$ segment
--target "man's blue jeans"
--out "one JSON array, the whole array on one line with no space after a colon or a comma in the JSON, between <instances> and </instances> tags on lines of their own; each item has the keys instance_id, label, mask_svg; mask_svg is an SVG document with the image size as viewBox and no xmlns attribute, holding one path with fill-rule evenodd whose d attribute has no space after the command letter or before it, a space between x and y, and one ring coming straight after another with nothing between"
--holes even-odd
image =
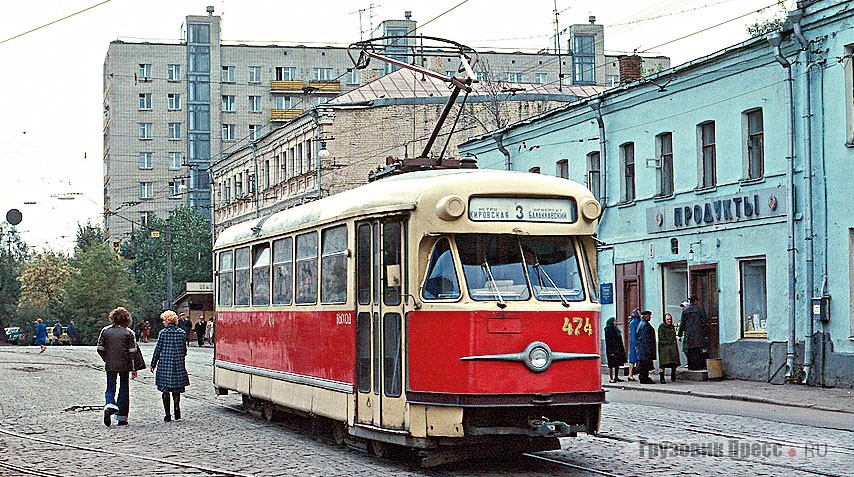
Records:
<instances>
[{"instance_id":1,"label":"man's blue jeans","mask_svg":"<svg viewBox=\"0 0 854 477\"><path fill-rule=\"evenodd\" d=\"M114 372L106 371L107 380L105 398L106 404L113 404L118 406L117 419L120 421L127 421L129 412L129 372ZM119 382L118 397L118 402L116 402L116 389L117 377Z\"/></svg>"}]
</instances>

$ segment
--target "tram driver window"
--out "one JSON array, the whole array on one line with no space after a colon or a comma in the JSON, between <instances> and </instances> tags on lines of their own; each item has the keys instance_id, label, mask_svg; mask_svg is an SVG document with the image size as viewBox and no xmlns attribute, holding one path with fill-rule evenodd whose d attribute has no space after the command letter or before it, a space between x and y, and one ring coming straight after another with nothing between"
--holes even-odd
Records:
<instances>
[{"instance_id":1,"label":"tram driver window","mask_svg":"<svg viewBox=\"0 0 854 477\"><path fill-rule=\"evenodd\" d=\"M323 230L322 239L321 278L321 302L325 304L346 303L347 279L347 229L345 225Z\"/></svg>"},{"instance_id":2,"label":"tram driver window","mask_svg":"<svg viewBox=\"0 0 854 477\"><path fill-rule=\"evenodd\" d=\"M307 234L297 235L296 240L296 304L314 304L317 302L318 266L318 236L316 232L312 232Z\"/></svg>"},{"instance_id":3,"label":"tram driver window","mask_svg":"<svg viewBox=\"0 0 854 477\"><path fill-rule=\"evenodd\" d=\"M516 236L486 234L466 234L457 236L456 241L469 294L473 300L498 301L528 300L530 295L520 247Z\"/></svg>"},{"instance_id":4,"label":"tram driver window","mask_svg":"<svg viewBox=\"0 0 854 477\"><path fill-rule=\"evenodd\" d=\"M235 254L235 290L234 305L243 306L249 305L250 299L250 252L249 247L237 248Z\"/></svg>"},{"instance_id":5,"label":"tram driver window","mask_svg":"<svg viewBox=\"0 0 854 477\"><path fill-rule=\"evenodd\" d=\"M231 306L233 301L233 281L234 277L233 266L233 251L225 251L219 253L218 286L217 297L219 306Z\"/></svg>"},{"instance_id":6,"label":"tram driver window","mask_svg":"<svg viewBox=\"0 0 854 477\"><path fill-rule=\"evenodd\" d=\"M422 297L427 300L434 299L456 299L460 297L460 290L459 281L454 266L453 254L450 248L450 244L448 238L442 238L435 245L428 264L428 269L422 290Z\"/></svg>"},{"instance_id":7,"label":"tram driver window","mask_svg":"<svg viewBox=\"0 0 854 477\"><path fill-rule=\"evenodd\" d=\"M264 243L253 246L252 288L252 306L266 306L270 304L270 248L269 243Z\"/></svg>"}]
</instances>

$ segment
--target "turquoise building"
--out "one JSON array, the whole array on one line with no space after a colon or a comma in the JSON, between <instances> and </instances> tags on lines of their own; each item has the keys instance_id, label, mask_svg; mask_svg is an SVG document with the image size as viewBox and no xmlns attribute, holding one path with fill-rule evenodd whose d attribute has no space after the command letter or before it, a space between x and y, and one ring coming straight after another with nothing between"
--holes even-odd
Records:
<instances>
[{"instance_id":1,"label":"turquoise building","mask_svg":"<svg viewBox=\"0 0 854 477\"><path fill-rule=\"evenodd\" d=\"M854 179L854 9L849 1L800 1L781 31L745 42L470 140L460 146L461 154L475 156L481 168L501 168L562 176L588 185L604 206L601 222L598 277L603 320L614 315L623 326L632 307L651 309L657 326L666 312L680 320L680 302L696 294L711 318L710 358L721 358L726 376L772 382L802 382L814 385L854 387L854 223L852 186Z\"/></svg>"}]
</instances>

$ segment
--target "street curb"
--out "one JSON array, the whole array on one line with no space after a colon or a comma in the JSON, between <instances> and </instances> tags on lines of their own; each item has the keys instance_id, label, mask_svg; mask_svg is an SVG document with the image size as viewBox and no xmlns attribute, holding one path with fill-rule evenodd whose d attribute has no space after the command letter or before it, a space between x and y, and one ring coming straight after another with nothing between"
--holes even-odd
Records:
<instances>
[{"instance_id":1,"label":"street curb","mask_svg":"<svg viewBox=\"0 0 854 477\"><path fill-rule=\"evenodd\" d=\"M695 391L644 387L638 387L610 384L602 384L602 388L607 388L667 394L686 395L712 399L731 400L760 403L791 407L812 409L824 411L850 414L854 414L854 411L827 407L813 404L797 403L753 396L734 394L719 394Z\"/></svg>"}]
</instances>

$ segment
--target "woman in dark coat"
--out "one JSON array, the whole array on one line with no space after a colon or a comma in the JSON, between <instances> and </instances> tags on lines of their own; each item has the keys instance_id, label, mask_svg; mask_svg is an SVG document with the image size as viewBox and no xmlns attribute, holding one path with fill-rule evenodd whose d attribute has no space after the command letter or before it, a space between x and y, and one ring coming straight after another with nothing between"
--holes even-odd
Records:
<instances>
[{"instance_id":1,"label":"woman in dark coat","mask_svg":"<svg viewBox=\"0 0 854 477\"><path fill-rule=\"evenodd\" d=\"M676 368L681 364L680 361L677 343L677 335L676 328L673 323L673 319L671 313L665 313L663 321L658 328L658 353L660 372L659 370L660 383L665 385L665 368L671 368L671 381L676 381Z\"/></svg>"},{"instance_id":2,"label":"woman in dark coat","mask_svg":"<svg viewBox=\"0 0 854 477\"><path fill-rule=\"evenodd\" d=\"M185 365L185 359L187 351L186 332L177 326L178 318L174 311L168 310L161 314L164 327L159 334L151 363L151 371L156 372L155 379L156 386L161 393L165 414L164 421L171 422L170 405L170 393L174 404L174 413L176 421L181 419L180 400L180 394L185 391L185 387L189 385L189 380Z\"/></svg>"},{"instance_id":3,"label":"woman in dark coat","mask_svg":"<svg viewBox=\"0 0 854 477\"><path fill-rule=\"evenodd\" d=\"M638 367L639 375L638 382L644 384L650 384L655 383L649 377L649 372L653 370L653 362L656 358L656 342L655 331L649 322L651 317L651 311L646 310L641 313L641 320L637 328L636 334L637 338L636 353L638 361Z\"/></svg>"},{"instance_id":4,"label":"woman in dark coat","mask_svg":"<svg viewBox=\"0 0 854 477\"><path fill-rule=\"evenodd\" d=\"M609 383L622 382L623 380L619 378L619 368L626 363L626 355L620 330L615 326L615 318L613 317L607 320L604 330L606 353L609 370Z\"/></svg>"}]
</instances>

